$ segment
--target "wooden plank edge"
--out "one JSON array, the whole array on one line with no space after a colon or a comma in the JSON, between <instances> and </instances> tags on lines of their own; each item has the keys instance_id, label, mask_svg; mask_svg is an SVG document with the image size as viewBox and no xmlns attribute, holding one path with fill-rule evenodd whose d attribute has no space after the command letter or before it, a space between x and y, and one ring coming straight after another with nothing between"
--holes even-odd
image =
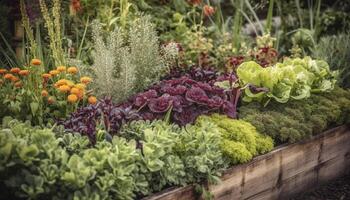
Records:
<instances>
[{"instance_id":1,"label":"wooden plank edge","mask_svg":"<svg viewBox=\"0 0 350 200\"><path fill-rule=\"evenodd\" d=\"M222 174L223 179L226 175L231 174L235 171L245 168L250 165L254 165L255 163L265 159L271 157L275 154L277 154L286 149L291 148L298 145L302 145L310 142L326 138L327 137L332 137L336 134L341 134L345 132L350 130L350 124L346 124L344 125L338 126L330 129L306 139L291 144L289 143L277 146L271 151L265 154L255 157L249 162L233 166L225 170ZM194 185L190 185L182 187L172 187L159 192L141 199L144 200L166 200L175 199L179 200L184 199L185 196L188 200L191 196L193 200L195 195L195 191Z\"/></svg>"}]
</instances>

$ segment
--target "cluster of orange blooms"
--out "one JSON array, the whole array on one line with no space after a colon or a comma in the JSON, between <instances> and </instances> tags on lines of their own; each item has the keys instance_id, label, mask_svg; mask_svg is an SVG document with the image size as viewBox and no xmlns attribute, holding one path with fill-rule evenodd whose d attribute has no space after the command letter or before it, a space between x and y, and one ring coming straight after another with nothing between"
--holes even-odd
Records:
<instances>
[{"instance_id":1,"label":"cluster of orange blooms","mask_svg":"<svg viewBox=\"0 0 350 200\"><path fill-rule=\"evenodd\" d=\"M9 71L5 69L0 69L0 75L4 76L3 77L3 79L0 79L0 84L1 86L4 82L5 81L9 81L13 83L15 87L19 88L22 87L23 84L19 77L25 77L29 75L29 70L22 70L19 68L13 68Z\"/></svg>"},{"instance_id":2,"label":"cluster of orange blooms","mask_svg":"<svg viewBox=\"0 0 350 200\"><path fill-rule=\"evenodd\" d=\"M53 84L53 85L60 93L67 94L67 101L70 103L75 103L83 99L85 95L86 91L85 90L88 84L92 82L92 78L84 76L80 78L80 82L75 84L73 81L65 79L60 79ZM46 89L46 85L51 78L53 82L54 80L52 79L62 73L67 73L73 75L78 74L78 69L75 67L70 67L68 68L64 66L58 66L55 70L51 70L49 73L45 73L41 75L43 82L44 89L40 92L42 97L47 98L47 102L52 105L55 101L55 98L52 96L50 96L48 90ZM0 79L0 87L5 81L9 81L13 83L16 88L22 88L23 84L19 77L25 77L30 74L30 70L22 70L19 68L13 68L9 71L5 69L0 69L0 75L2 75L5 80ZM98 99L94 96L89 96L87 101L91 104L96 104ZM32 59L31 65L36 66L41 65L41 61L38 59Z\"/></svg>"}]
</instances>

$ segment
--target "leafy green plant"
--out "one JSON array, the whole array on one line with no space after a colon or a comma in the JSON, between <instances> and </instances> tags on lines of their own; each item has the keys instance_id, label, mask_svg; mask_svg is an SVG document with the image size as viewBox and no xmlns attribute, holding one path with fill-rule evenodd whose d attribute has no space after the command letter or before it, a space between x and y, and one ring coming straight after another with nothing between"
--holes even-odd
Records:
<instances>
[{"instance_id":1,"label":"leafy green plant","mask_svg":"<svg viewBox=\"0 0 350 200\"><path fill-rule=\"evenodd\" d=\"M133 176L133 172L138 170L136 163L140 158L140 155L135 148L135 142L126 142L126 140L121 138L115 138L110 142L103 141L97 144L95 148L85 148L86 144L87 138L70 134L66 134L57 136L51 129L43 129L32 127L27 123L19 123L15 121L8 120L4 123L0 133L1 140L0 147L1 166L0 170L1 184L4 184L15 196L24 198L41 199L53 198L56 199L80 199L93 198L104 199L108 198L119 199L132 199L134 196L135 185L143 183L140 179L136 181ZM72 145L81 149L75 149L75 152L70 151ZM2 193L1 197L7 194Z\"/></svg>"},{"instance_id":2,"label":"leafy green plant","mask_svg":"<svg viewBox=\"0 0 350 200\"><path fill-rule=\"evenodd\" d=\"M276 102L272 102L264 108L258 103L250 103L239 108L240 118L253 124L259 132L272 137L277 144L289 142L292 143L310 137L314 134L320 133L330 127L350 122L349 108L350 102L350 92L337 87L333 90L326 93L312 94L310 98L301 100L292 100L285 104L280 104Z\"/></svg>"},{"instance_id":3,"label":"leafy green plant","mask_svg":"<svg viewBox=\"0 0 350 200\"><path fill-rule=\"evenodd\" d=\"M170 125L163 121L155 121L151 122L139 121L135 121L124 126L121 131L122 136L131 139L135 139L139 145L144 155L143 161L140 165L141 171L146 173L145 177L150 186L150 191L145 188L140 189L144 194L152 191L158 191L166 185L184 185L188 183L199 183L205 180L215 182L218 180L219 170L225 166L221 154L220 145L220 137L215 126L209 123L198 126L188 126L185 128L180 128L175 125Z\"/></svg>"},{"instance_id":4,"label":"leafy green plant","mask_svg":"<svg viewBox=\"0 0 350 200\"><path fill-rule=\"evenodd\" d=\"M197 123L201 124L210 122L216 125L222 138L221 147L224 155L227 156L232 164L235 164L247 162L254 156L265 153L269 151L273 148L273 142L271 138L258 133L254 126L249 123L242 120L235 120L222 115L214 114L210 116L201 116L197 121Z\"/></svg>"},{"instance_id":5,"label":"leafy green plant","mask_svg":"<svg viewBox=\"0 0 350 200\"><path fill-rule=\"evenodd\" d=\"M349 88L350 86L350 68L348 64L350 61L350 38L349 34L338 34L340 35L322 37L313 50L313 56L319 59L322 59L328 62L331 69L339 71L339 83L341 86Z\"/></svg>"},{"instance_id":6,"label":"leafy green plant","mask_svg":"<svg viewBox=\"0 0 350 200\"><path fill-rule=\"evenodd\" d=\"M324 61L320 60L312 60L309 56L302 59L298 58L290 59L286 59L282 62L270 67L264 68L252 61L243 63L238 67L237 72L241 82L245 88L245 95L243 100L249 102L257 100L266 104L270 101L271 98L281 103L286 103L290 98L295 99L301 99L308 98L312 92L325 92L333 89L336 81L335 76L336 78L337 72L335 71L330 71L328 64ZM264 88L260 91L256 91L253 87Z\"/></svg>"}]
</instances>

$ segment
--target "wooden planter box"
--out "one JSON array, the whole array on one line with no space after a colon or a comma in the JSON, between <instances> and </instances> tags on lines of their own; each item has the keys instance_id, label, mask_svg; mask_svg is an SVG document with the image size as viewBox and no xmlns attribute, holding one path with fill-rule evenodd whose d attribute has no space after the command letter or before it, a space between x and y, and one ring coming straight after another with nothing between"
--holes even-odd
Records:
<instances>
[{"instance_id":1,"label":"wooden planter box","mask_svg":"<svg viewBox=\"0 0 350 200\"><path fill-rule=\"evenodd\" d=\"M304 141L293 144L276 147L272 152L254 158L251 162L244 164L235 166L225 171L218 185L210 185L209 189L214 196L214 199L223 200L250 199L268 200L275 199L285 199L310 188L341 176L345 174L350 166L350 127L345 125L330 130ZM149 197L144 200L188 200L195 199L194 187L190 184L189 186L169 189Z\"/></svg>"}]
</instances>

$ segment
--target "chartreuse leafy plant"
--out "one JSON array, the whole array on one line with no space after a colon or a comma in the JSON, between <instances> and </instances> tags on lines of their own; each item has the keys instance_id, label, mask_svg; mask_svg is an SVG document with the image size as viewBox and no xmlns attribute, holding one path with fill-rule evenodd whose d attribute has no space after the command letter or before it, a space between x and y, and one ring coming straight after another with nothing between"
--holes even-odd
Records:
<instances>
[{"instance_id":1,"label":"chartreuse leafy plant","mask_svg":"<svg viewBox=\"0 0 350 200\"><path fill-rule=\"evenodd\" d=\"M204 124L200 126L191 126L189 125L185 128L181 128L176 125L170 125L163 121L134 121L122 127L121 132L123 137L136 140L139 148L143 155L143 159L139 167L144 174L143 179L145 178L149 187L137 188L144 194L154 191L158 191L166 186L175 185L184 185L188 183L198 183L202 181L207 180L214 182L218 180L219 170L225 167L220 148L220 136L215 126L211 123Z\"/></svg>"},{"instance_id":2,"label":"chartreuse leafy plant","mask_svg":"<svg viewBox=\"0 0 350 200\"><path fill-rule=\"evenodd\" d=\"M141 121L136 121L124 126L121 132L124 137L113 137L109 142L103 139L96 142L94 146L90 145L88 138L77 134L64 133L61 127L45 128L32 127L29 123L21 123L17 121L5 118L0 134L0 185L7 190L0 194L0 199L7 199L15 197L34 199L128 199L139 198L173 185L185 185L191 183L199 183L206 180L213 182L217 181L219 173L226 165L222 156L220 144L221 138L215 125L209 122L205 124L180 128L176 125L170 125L162 121L147 122Z\"/></svg>"},{"instance_id":3,"label":"chartreuse leafy plant","mask_svg":"<svg viewBox=\"0 0 350 200\"><path fill-rule=\"evenodd\" d=\"M9 199L15 197L34 199L133 199L137 185L144 184L141 179L136 180L134 175L138 170L137 162L140 160L140 154L135 148L136 145L134 141L127 142L122 138L115 138L110 142L103 141L96 144L95 148L87 148L88 139L79 135L67 134L57 136L51 129L41 129L32 127L27 123L20 123L16 121L11 121L3 124L3 129L0 130L0 175L1 179L0 183L6 190L0 194L1 199L5 198Z\"/></svg>"},{"instance_id":4,"label":"chartreuse leafy plant","mask_svg":"<svg viewBox=\"0 0 350 200\"><path fill-rule=\"evenodd\" d=\"M273 148L273 142L271 138L267 136L262 135L258 133L254 126L249 123L242 120L235 120L223 115L215 114L209 116L202 116L197 120L197 124L214 123L217 127L218 131L222 138L220 146L224 155L230 159L230 163L234 164L243 163L249 161L254 156L265 153L269 151Z\"/></svg>"},{"instance_id":5,"label":"chartreuse leafy plant","mask_svg":"<svg viewBox=\"0 0 350 200\"><path fill-rule=\"evenodd\" d=\"M270 67L264 68L252 61L243 63L238 67L237 72L241 83L244 87L244 96L243 101L250 102L254 100L266 103L273 99L281 103L285 103L290 99L301 99L308 98L312 92L325 92L333 89L336 81L335 79L337 72L330 71L328 64L324 61L320 60L314 60L309 57L302 58L304 59L296 58L292 59L288 58L282 62Z\"/></svg>"},{"instance_id":6,"label":"chartreuse leafy plant","mask_svg":"<svg viewBox=\"0 0 350 200\"><path fill-rule=\"evenodd\" d=\"M272 102L264 108L258 103L250 103L239 108L240 118L253 124L259 132L272 137L277 144L289 142L292 143L309 137L315 134L320 133L329 127L339 125L350 122L350 92L335 86L335 89L328 93L312 94L310 98L301 100L292 100L284 104Z\"/></svg>"}]
</instances>

